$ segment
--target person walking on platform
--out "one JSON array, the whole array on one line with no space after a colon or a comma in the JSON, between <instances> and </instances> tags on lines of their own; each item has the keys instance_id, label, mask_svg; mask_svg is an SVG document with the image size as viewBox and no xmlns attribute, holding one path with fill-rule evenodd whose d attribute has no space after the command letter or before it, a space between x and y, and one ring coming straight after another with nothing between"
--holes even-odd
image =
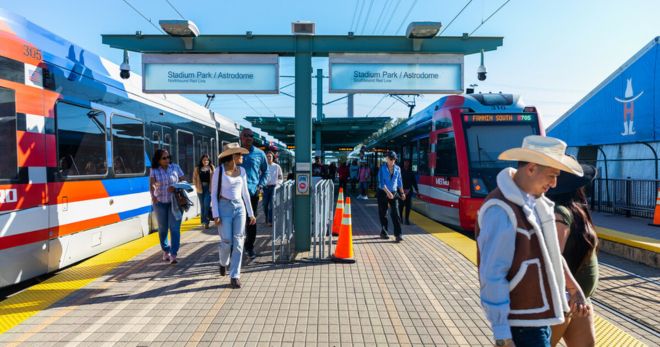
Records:
<instances>
[{"instance_id":1,"label":"person walking on platform","mask_svg":"<svg viewBox=\"0 0 660 347\"><path fill-rule=\"evenodd\" d=\"M363 162L359 170L358 176L359 182L359 186L361 194L358 199L368 200L367 192L368 194L368 185L371 178L371 170L366 162Z\"/></svg>"},{"instance_id":2,"label":"person walking on platform","mask_svg":"<svg viewBox=\"0 0 660 347\"><path fill-rule=\"evenodd\" d=\"M180 245L180 233L181 219L179 212L174 210L179 208L173 195L175 191L174 185L179 182L185 180L184 174L178 164L171 163L171 156L167 150L159 149L155 151L151 161L152 166L150 170L150 193L158 224L158 230L161 249L163 253L162 257L163 261L167 261L173 264L177 263L177 255ZM170 238L168 243L168 231Z\"/></svg>"},{"instance_id":3,"label":"person walking on platform","mask_svg":"<svg viewBox=\"0 0 660 347\"><path fill-rule=\"evenodd\" d=\"M582 169L585 174L581 177L569 174L562 174L558 179L557 186L549 191L546 195L555 203L555 217L560 247L565 261L578 284L588 300L595 291L598 281L598 262L597 255L598 239L589 209L584 187L592 183L597 173L594 166L582 164ZM564 324L552 326L551 345L556 346L562 337L567 347L578 346L595 346L595 332L592 309L586 317L567 317Z\"/></svg>"},{"instance_id":4,"label":"person walking on platform","mask_svg":"<svg viewBox=\"0 0 660 347\"><path fill-rule=\"evenodd\" d=\"M405 224L410 226L410 222L409 218L412 204L413 190L417 193L419 193L419 189L417 183L415 175L412 170L409 160L404 160L404 164L402 172L402 177L403 187L405 195L405 199L402 199L399 208L399 212L401 219L404 219L404 209L405 211Z\"/></svg>"},{"instance_id":5,"label":"person walking on platform","mask_svg":"<svg viewBox=\"0 0 660 347\"><path fill-rule=\"evenodd\" d=\"M327 170L327 175L325 178L332 180L334 184L337 174L337 166L335 162L331 162Z\"/></svg>"},{"instance_id":6,"label":"person walking on platform","mask_svg":"<svg viewBox=\"0 0 660 347\"><path fill-rule=\"evenodd\" d=\"M210 208L210 185L211 177L214 171L214 167L211 163L208 154L203 154L198 164L195 168L193 174L193 183L197 191L198 199L201 212L201 222L205 229L209 229L210 218L209 214Z\"/></svg>"},{"instance_id":7,"label":"person walking on platform","mask_svg":"<svg viewBox=\"0 0 660 347\"><path fill-rule=\"evenodd\" d=\"M357 191L356 187L357 187L359 171L359 166L357 160L354 159L350 165L349 170L350 175L351 191L351 195L355 195Z\"/></svg>"},{"instance_id":8,"label":"person walking on platform","mask_svg":"<svg viewBox=\"0 0 660 347\"><path fill-rule=\"evenodd\" d=\"M339 167L338 170L339 185L344 191L348 197L347 184L349 177L349 170L348 166L346 162L342 162Z\"/></svg>"},{"instance_id":9,"label":"person walking on platform","mask_svg":"<svg viewBox=\"0 0 660 347\"><path fill-rule=\"evenodd\" d=\"M532 135L525 137L521 148L513 148L502 153L497 159L518 162L518 168L505 168L496 176L497 188L488 195L479 211L475 231L478 248L478 264L481 302L493 330L496 346L550 346L550 326L563 323L565 314L570 311L580 316L587 316L589 308L582 292L568 270L560 252L554 215L554 203L543 194L555 186L561 170L581 177L584 173L578 162L565 154L566 143L555 138ZM566 289L571 297L567 301Z\"/></svg>"},{"instance_id":10,"label":"person walking on platform","mask_svg":"<svg viewBox=\"0 0 660 347\"><path fill-rule=\"evenodd\" d=\"M266 155L267 160L268 164L268 180L264 189L263 200L263 207L266 218L266 223L270 226L272 226L273 219L272 212L272 203L273 199L274 191L276 187L282 184L283 180L283 174L280 165L274 162L274 153L269 151Z\"/></svg>"},{"instance_id":11,"label":"person walking on platform","mask_svg":"<svg viewBox=\"0 0 660 347\"><path fill-rule=\"evenodd\" d=\"M248 188L251 204L254 208L254 215L256 219L259 198L259 194L265 186L268 179L268 166L265 154L262 150L253 145L254 139L254 135L252 130L248 128L244 128L240 133L241 145L249 152L244 157L241 166L246 170ZM254 245L256 240L257 231L257 227L256 223L247 223L246 229L245 252L250 259L256 258L256 253L254 249Z\"/></svg>"},{"instance_id":12,"label":"person walking on platform","mask_svg":"<svg viewBox=\"0 0 660 347\"><path fill-rule=\"evenodd\" d=\"M377 196L379 216L381 224L381 230L380 237L383 239L389 239L388 230L388 223L386 215L389 206L390 214L394 228L394 234L397 243L403 241L400 222L400 218L398 208L398 198L405 200L405 195L403 188L400 167L395 164L397 156L393 150L387 153L386 161L386 165L381 165L378 177L378 185Z\"/></svg>"},{"instance_id":13,"label":"person walking on platform","mask_svg":"<svg viewBox=\"0 0 660 347\"><path fill-rule=\"evenodd\" d=\"M312 176L315 177L320 177L325 178L327 175L326 168L321 161L321 157L319 156L315 156L314 161L312 165Z\"/></svg>"},{"instance_id":14,"label":"person walking on platform","mask_svg":"<svg viewBox=\"0 0 660 347\"><path fill-rule=\"evenodd\" d=\"M212 198L212 213L220 235L219 256L219 271L221 276L225 276L228 264L230 267L230 283L233 288L241 288L240 274L245 236L246 215L248 225L256 225L256 220L253 207L248 189L248 179L246 170L240 166L243 162L243 156L249 153L247 149L243 148L237 143L229 143L224 146L223 151L219 156L219 168L213 173L211 194Z\"/></svg>"}]
</instances>

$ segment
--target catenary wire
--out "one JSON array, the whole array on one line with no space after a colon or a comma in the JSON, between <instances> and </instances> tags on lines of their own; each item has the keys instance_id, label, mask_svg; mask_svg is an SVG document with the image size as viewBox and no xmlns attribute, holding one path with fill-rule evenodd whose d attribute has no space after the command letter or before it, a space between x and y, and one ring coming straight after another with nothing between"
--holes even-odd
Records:
<instances>
[{"instance_id":1,"label":"catenary wire","mask_svg":"<svg viewBox=\"0 0 660 347\"><path fill-rule=\"evenodd\" d=\"M395 100L389 105L391 106L389 106L378 115L378 117L382 116L397 103L397 100Z\"/></svg>"},{"instance_id":2,"label":"catenary wire","mask_svg":"<svg viewBox=\"0 0 660 347\"><path fill-rule=\"evenodd\" d=\"M447 30L451 25L463 12L473 1L474 0L469 0L465 5L447 25L442 29L438 35L439 36L446 30Z\"/></svg>"},{"instance_id":3,"label":"catenary wire","mask_svg":"<svg viewBox=\"0 0 660 347\"><path fill-rule=\"evenodd\" d=\"M397 2L387 22L383 28L381 32L381 35L385 34L386 31L390 24L391 24L392 20L393 19L400 4L401 0L397 0Z\"/></svg>"},{"instance_id":4,"label":"catenary wire","mask_svg":"<svg viewBox=\"0 0 660 347\"><path fill-rule=\"evenodd\" d=\"M354 7L353 15L350 27L349 26L349 31L353 31L353 26L354 28L355 21L357 14L359 5L361 0L357 0L355 4L355 9Z\"/></svg>"},{"instance_id":5,"label":"catenary wire","mask_svg":"<svg viewBox=\"0 0 660 347\"><path fill-rule=\"evenodd\" d=\"M400 25L395 32L395 34L399 32L402 28L406 22L411 13L415 6L417 2L417 0L414 0L411 6L403 19L403 20Z\"/></svg>"},{"instance_id":6,"label":"catenary wire","mask_svg":"<svg viewBox=\"0 0 660 347\"><path fill-rule=\"evenodd\" d=\"M251 109L255 112L255 115L259 115L262 114L258 111L251 105L242 97L238 94L235 94L237 97Z\"/></svg>"},{"instance_id":7,"label":"catenary wire","mask_svg":"<svg viewBox=\"0 0 660 347\"><path fill-rule=\"evenodd\" d=\"M181 13L170 1L171 0L165 0L168 4L181 18L185 20L186 19Z\"/></svg>"},{"instance_id":8,"label":"catenary wire","mask_svg":"<svg viewBox=\"0 0 660 347\"><path fill-rule=\"evenodd\" d=\"M375 108L389 95L387 94L385 94L371 109L370 111L366 113L367 118Z\"/></svg>"},{"instance_id":9,"label":"catenary wire","mask_svg":"<svg viewBox=\"0 0 660 347\"><path fill-rule=\"evenodd\" d=\"M255 94L256 95L254 95L257 99L268 111L269 112L274 115L277 114L268 107L270 106L267 106L259 96Z\"/></svg>"},{"instance_id":10,"label":"catenary wire","mask_svg":"<svg viewBox=\"0 0 660 347\"><path fill-rule=\"evenodd\" d=\"M364 32L366 28L368 21L370 17L369 15L371 11L373 4L373 0L370 0L369 8L368 9L366 14L365 15L365 19L364 23L362 27L361 33L364 34Z\"/></svg>"},{"instance_id":11,"label":"catenary wire","mask_svg":"<svg viewBox=\"0 0 660 347\"><path fill-rule=\"evenodd\" d=\"M165 32L160 28L153 23L151 19L148 18L141 12L131 4L130 4L128 0L121 0L125 3L137 13L144 19L148 22L155 28L162 33L165 34Z\"/></svg>"},{"instance_id":12,"label":"catenary wire","mask_svg":"<svg viewBox=\"0 0 660 347\"><path fill-rule=\"evenodd\" d=\"M361 3L360 8L357 19L355 25L355 27L352 31L356 33L359 27L359 24L361 20L364 7L366 3L366 0L363 0Z\"/></svg>"},{"instance_id":13,"label":"catenary wire","mask_svg":"<svg viewBox=\"0 0 660 347\"><path fill-rule=\"evenodd\" d=\"M377 29L380 24L383 17L383 15L391 0L386 0L385 4L384 4L382 9L374 26L374 28L372 32L372 35L376 33Z\"/></svg>"},{"instance_id":14,"label":"catenary wire","mask_svg":"<svg viewBox=\"0 0 660 347\"><path fill-rule=\"evenodd\" d=\"M507 0L497 9L489 16L478 25L478 26L468 35L471 36L484 24L498 12L507 4L512 0Z\"/></svg>"}]
</instances>

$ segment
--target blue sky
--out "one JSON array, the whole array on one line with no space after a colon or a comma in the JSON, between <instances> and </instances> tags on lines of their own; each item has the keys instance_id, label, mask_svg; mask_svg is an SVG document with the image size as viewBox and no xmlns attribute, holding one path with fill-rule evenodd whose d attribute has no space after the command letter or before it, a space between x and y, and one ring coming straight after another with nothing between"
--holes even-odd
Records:
<instances>
[{"instance_id":1,"label":"blue sky","mask_svg":"<svg viewBox=\"0 0 660 347\"><path fill-rule=\"evenodd\" d=\"M479 64L478 54L465 58L465 85L478 83L477 91L508 92L521 94L527 104L537 106L547 127L630 57L660 33L660 1L656 0L559 0L549 1L527 0L511 0L476 32L474 36L504 36L504 45L496 51L486 53L485 64L488 70L488 79L482 82L476 80L476 69ZM446 26L467 3L467 8L442 35L451 36L472 31L506 0L337 0L329 1L307 0L254 1L198 0L192 1L168 0L179 12L196 23L202 34L242 34L249 30L256 34L289 34L291 21L306 20L315 22L317 34L344 34L351 30L360 35L403 35L407 24L412 21L440 21ZM21 15L53 32L117 63L121 63L122 52L101 44L101 34L130 34L137 30L154 35L158 30L121 0L1 0L0 6ZM281 95L242 96L243 100L234 95L218 95L212 105L213 109L237 121L248 115L293 115L294 99ZM375 95L356 95L355 100L355 115L406 117L407 108L393 99ZM126 0L155 23L160 19L178 19L178 15L166 0ZM346 102L340 101L323 109L326 116L345 116ZM280 75L293 75L293 59L282 58ZM437 99L438 95L427 94L417 99L418 110ZM327 69L327 59L315 59L313 67ZM130 61L134 69L139 68L139 55L132 52ZM327 94L327 80L325 102L342 95ZM292 83L292 79L282 78L280 85ZM205 97L191 96L193 100L203 103Z\"/></svg>"}]
</instances>

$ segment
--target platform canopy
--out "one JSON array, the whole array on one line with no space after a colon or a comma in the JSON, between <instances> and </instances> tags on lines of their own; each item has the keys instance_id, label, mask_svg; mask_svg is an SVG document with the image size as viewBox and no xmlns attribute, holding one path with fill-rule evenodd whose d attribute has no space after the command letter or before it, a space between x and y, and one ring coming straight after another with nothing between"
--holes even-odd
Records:
<instances>
[{"instance_id":1,"label":"platform canopy","mask_svg":"<svg viewBox=\"0 0 660 347\"><path fill-rule=\"evenodd\" d=\"M319 120L314 119L313 126L312 136L316 137L316 130L320 128L321 134L321 142L324 151L336 151L354 147L376 131L384 127L384 126L392 118L388 117L370 117L348 118L344 117L338 118L330 117ZM295 128L294 117L271 117L249 116L244 118L256 128L258 128L290 146L294 146L295 134ZM315 139L311 142L314 143Z\"/></svg>"}]
</instances>

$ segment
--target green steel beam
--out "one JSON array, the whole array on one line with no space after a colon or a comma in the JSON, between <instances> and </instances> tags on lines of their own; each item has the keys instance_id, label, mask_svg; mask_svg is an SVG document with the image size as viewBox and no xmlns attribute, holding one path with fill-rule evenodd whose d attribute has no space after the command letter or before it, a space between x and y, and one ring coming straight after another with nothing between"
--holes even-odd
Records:
<instances>
[{"instance_id":1,"label":"green steel beam","mask_svg":"<svg viewBox=\"0 0 660 347\"><path fill-rule=\"evenodd\" d=\"M295 251L309 251L311 247L311 239L312 223L311 216L312 210L311 201L312 182L311 178L312 126L311 110L312 104L311 96L312 90L312 40L306 36L296 36L295 75L295 147L296 174L308 174L309 195L300 195L296 193L294 203ZM308 167L304 170L299 169L301 164Z\"/></svg>"},{"instance_id":2,"label":"green steel beam","mask_svg":"<svg viewBox=\"0 0 660 347\"><path fill-rule=\"evenodd\" d=\"M294 56L299 51L298 40L300 36L292 35L261 35L257 36L235 35L203 35L193 39L193 49L186 49L181 38L164 35L102 35L102 42L114 48L123 49L136 52L149 53L262 53L277 54L281 56ZM404 36L320 36L304 36L313 48L308 51L313 57L326 57L330 53L454 53L466 55L495 50L503 44L503 37L438 37L423 40L423 45L419 51L413 51L413 41Z\"/></svg>"}]
</instances>

